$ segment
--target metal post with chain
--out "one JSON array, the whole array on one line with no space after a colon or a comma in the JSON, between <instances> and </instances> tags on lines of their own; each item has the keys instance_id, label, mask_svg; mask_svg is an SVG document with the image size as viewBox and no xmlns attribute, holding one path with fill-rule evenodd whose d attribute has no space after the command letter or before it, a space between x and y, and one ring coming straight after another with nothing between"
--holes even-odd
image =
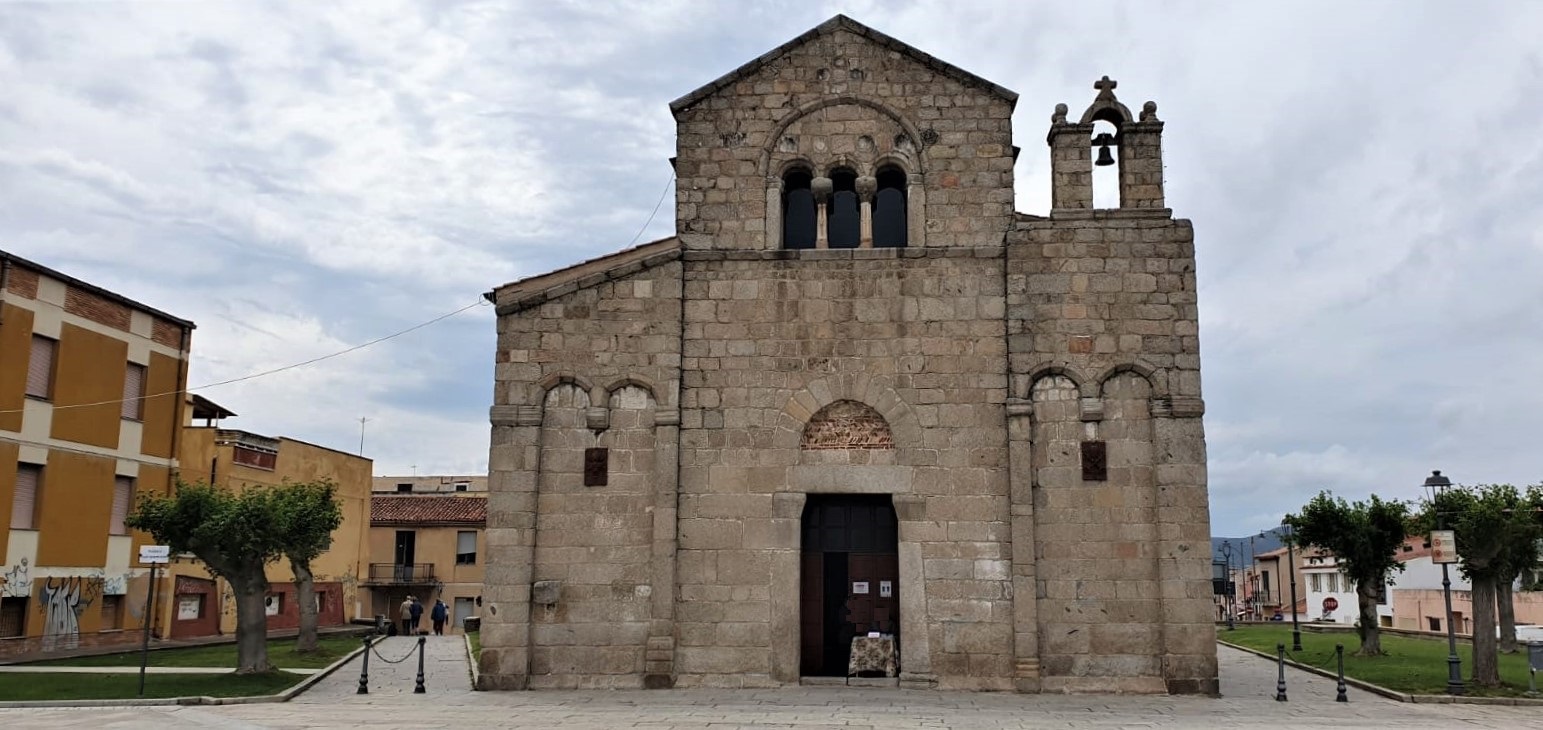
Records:
<instances>
[{"instance_id":1,"label":"metal post with chain","mask_svg":"<svg viewBox=\"0 0 1543 730\"><path fill-rule=\"evenodd\" d=\"M358 687L356 694L368 694L368 670L369 656L371 652L371 637L366 635L363 639L364 646L362 666Z\"/></svg>"},{"instance_id":2,"label":"metal post with chain","mask_svg":"<svg viewBox=\"0 0 1543 730\"><path fill-rule=\"evenodd\" d=\"M1277 647L1278 659L1278 676L1275 700L1280 702L1284 702L1288 701L1287 694L1287 689L1285 677L1285 647L1284 643L1278 643Z\"/></svg>"},{"instance_id":3,"label":"metal post with chain","mask_svg":"<svg viewBox=\"0 0 1543 730\"><path fill-rule=\"evenodd\" d=\"M1347 692L1344 671L1344 648L1343 644L1336 644L1336 652L1338 668L1337 671L1337 687L1336 702L1348 702Z\"/></svg>"},{"instance_id":4,"label":"metal post with chain","mask_svg":"<svg viewBox=\"0 0 1543 730\"><path fill-rule=\"evenodd\" d=\"M424 655L426 643L426 637L419 635L418 642L418 669L416 677L416 682L414 690L414 694L421 694L426 692L424 684Z\"/></svg>"}]
</instances>

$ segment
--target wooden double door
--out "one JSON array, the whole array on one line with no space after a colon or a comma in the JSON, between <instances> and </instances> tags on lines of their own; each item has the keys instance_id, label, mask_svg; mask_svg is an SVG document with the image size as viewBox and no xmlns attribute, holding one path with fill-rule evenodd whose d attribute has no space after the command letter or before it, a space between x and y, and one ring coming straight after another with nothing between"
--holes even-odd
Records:
<instances>
[{"instance_id":1,"label":"wooden double door","mask_svg":"<svg viewBox=\"0 0 1543 730\"><path fill-rule=\"evenodd\" d=\"M801 672L803 676L846 676L851 638L875 631L895 637L898 648L900 624L897 525L891 499L886 495L809 495L803 515L800 594Z\"/></svg>"}]
</instances>

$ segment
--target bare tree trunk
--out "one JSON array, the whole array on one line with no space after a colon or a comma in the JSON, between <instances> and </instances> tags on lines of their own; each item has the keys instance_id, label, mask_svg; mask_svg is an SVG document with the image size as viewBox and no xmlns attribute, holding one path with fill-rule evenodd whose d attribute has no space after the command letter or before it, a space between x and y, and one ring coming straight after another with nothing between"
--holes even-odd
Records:
<instances>
[{"instance_id":1,"label":"bare tree trunk","mask_svg":"<svg viewBox=\"0 0 1543 730\"><path fill-rule=\"evenodd\" d=\"M1374 581L1364 580L1358 583L1356 590L1359 610L1358 633L1362 644L1354 655L1370 657L1383 655L1380 645L1380 630L1376 607L1377 586Z\"/></svg>"},{"instance_id":2,"label":"bare tree trunk","mask_svg":"<svg viewBox=\"0 0 1543 730\"><path fill-rule=\"evenodd\" d=\"M262 572L262 564L257 564L257 575L231 581L236 601L237 623L236 635L238 674L261 673L274 670L267 656L267 626L265 608L265 598L268 587L266 578Z\"/></svg>"},{"instance_id":3,"label":"bare tree trunk","mask_svg":"<svg viewBox=\"0 0 1543 730\"><path fill-rule=\"evenodd\" d=\"M314 576L307 562L291 560L291 564L299 607L299 631L297 641L297 653L311 653L317 650L318 638L317 633L318 613L314 590Z\"/></svg>"},{"instance_id":4,"label":"bare tree trunk","mask_svg":"<svg viewBox=\"0 0 1543 730\"><path fill-rule=\"evenodd\" d=\"M1496 636L1496 587L1494 578L1472 579L1473 630L1472 635L1473 657L1471 682L1477 686L1494 687L1500 685Z\"/></svg>"},{"instance_id":5,"label":"bare tree trunk","mask_svg":"<svg viewBox=\"0 0 1543 730\"><path fill-rule=\"evenodd\" d=\"M1500 633L1498 650L1505 653L1516 653L1518 649L1516 630L1512 579L1501 578L1496 584L1496 594Z\"/></svg>"}]
</instances>

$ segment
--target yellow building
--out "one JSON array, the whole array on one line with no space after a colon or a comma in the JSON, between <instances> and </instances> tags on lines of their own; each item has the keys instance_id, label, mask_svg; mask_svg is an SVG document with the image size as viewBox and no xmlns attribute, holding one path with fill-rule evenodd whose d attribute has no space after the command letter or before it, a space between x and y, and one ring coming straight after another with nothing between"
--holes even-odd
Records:
<instances>
[{"instance_id":1,"label":"yellow building","mask_svg":"<svg viewBox=\"0 0 1543 730\"><path fill-rule=\"evenodd\" d=\"M368 598L360 592L360 577L365 574L369 545L371 460L295 439L265 436L246 431L219 427L217 420L236 415L204 398L192 396L189 409L190 423L184 428L179 456L182 466L181 475L185 482L201 481L235 490L272 486L284 483L331 479L337 486L344 521L334 533L331 548L312 563L318 602L318 625L340 625L368 614ZM195 558L177 558L171 566L173 598L166 607L170 638L235 633L235 598L226 582L212 578ZM285 558L269 566L268 630L289 629L299 626L292 572ZM193 425L201 419L206 425Z\"/></svg>"},{"instance_id":2,"label":"yellow building","mask_svg":"<svg viewBox=\"0 0 1543 730\"><path fill-rule=\"evenodd\" d=\"M0 657L135 640L141 625L148 581L137 561L137 546L149 543L147 536L123 526L136 494L168 492L176 469L192 323L13 255L0 251Z\"/></svg>"},{"instance_id":3,"label":"yellow building","mask_svg":"<svg viewBox=\"0 0 1543 730\"><path fill-rule=\"evenodd\" d=\"M405 598L412 595L425 605L422 628L430 628L428 612L436 599L446 602L453 628L460 628L465 618L479 615L486 557L484 530L486 523L486 493L462 492L454 496L374 496L371 502L370 561L366 584L371 590L374 613L396 621L399 607Z\"/></svg>"}]
</instances>

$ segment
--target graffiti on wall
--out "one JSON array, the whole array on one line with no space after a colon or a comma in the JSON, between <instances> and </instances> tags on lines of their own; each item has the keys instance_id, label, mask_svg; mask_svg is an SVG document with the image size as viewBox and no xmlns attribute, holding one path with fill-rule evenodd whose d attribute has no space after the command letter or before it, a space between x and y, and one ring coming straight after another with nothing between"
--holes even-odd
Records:
<instances>
[{"instance_id":1,"label":"graffiti on wall","mask_svg":"<svg viewBox=\"0 0 1543 730\"><path fill-rule=\"evenodd\" d=\"M31 593L32 583L28 558L22 557L17 564L0 576L0 596L7 597L29 597Z\"/></svg>"},{"instance_id":2,"label":"graffiti on wall","mask_svg":"<svg viewBox=\"0 0 1543 730\"><path fill-rule=\"evenodd\" d=\"M102 576L81 577L46 577L38 592L39 606L44 615L42 650L46 652L61 649L73 649L78 647L80 630L79 617L101 596L104 583Z\"/></svg>"}]
</instances>

